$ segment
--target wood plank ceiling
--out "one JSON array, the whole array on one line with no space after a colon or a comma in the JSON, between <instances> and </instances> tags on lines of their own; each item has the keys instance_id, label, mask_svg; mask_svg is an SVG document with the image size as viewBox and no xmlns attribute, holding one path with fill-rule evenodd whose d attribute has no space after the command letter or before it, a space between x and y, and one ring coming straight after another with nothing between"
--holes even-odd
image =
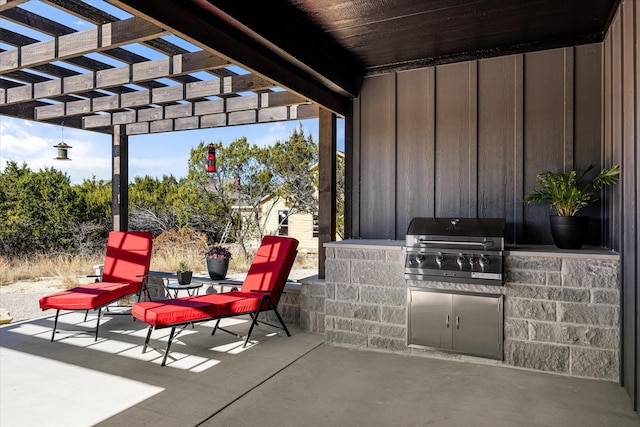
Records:
<instances>
[{"instance_id":1,"label":"wood plank ceiling","mask_svg":"<svg viewBox=\"0 0 640 427\"><path fill-rule=\"evenodd\" d=\"M318 107L302 96L280 87L272 81L242 68L214 52L185 43L171 35L167 28L137 16L116 10L118 16L79 0L0 0L0 114L111 134L115 125L124 125L126 134L130 135L318 117ZM84 30L78 31L46 17L52 13L53 7L81 20Z\"/></svg>"},{"instance_id":2,"label":"wood plank ceiling","mask_svg":"<svg viewBox=\"0 0 640 427\"><path fill-rule=\"evenodd\" d=\"M368 74L486 57L602 41L620 0L290 0L247 2L231 0L106 0L130 15L116 17L82 0L0 0L0 19L15 23L19 29L0 27L0 110L2 114L110 133L113 125L124 124L127 135L314 117L318 116L318 104L341 115L349 114L349 101L358 95L359 81ZM31 6L35 1L74 15L92 27L80 32L34 13ZM197 49L188 50L171 41L170 33L190 42ZM143 46L154 51L160 58L148 58L131 46ZM239 72L234 63L250 73Z\"/></svg>"}]
</instances>

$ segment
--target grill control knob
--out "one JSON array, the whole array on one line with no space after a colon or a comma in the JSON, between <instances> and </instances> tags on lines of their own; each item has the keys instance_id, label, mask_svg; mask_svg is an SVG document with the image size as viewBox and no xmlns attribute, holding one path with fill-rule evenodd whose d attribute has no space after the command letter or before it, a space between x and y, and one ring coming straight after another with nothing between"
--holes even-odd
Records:
<instances>
[{"instance_id":1,"label":"grill control knob","mask_svg":"<svg viewBox=\"0 0 640 427\"><path fill-rule=\"evenodd\" d=\"M463 264L464 264L465 260L464 256L461 255L457 257L456 261L458 265L462 268Z\"/></svg>"},{"instance_id":2,"label":"grill control knob","mask_svg":"<svg viewBox=\"0 0 640 427\"><path fill-rule=\"evenodd\" d=\"M472 267L478 262L476 258L474 257L470 257L469 259L469 263Z\"/></svg>"},{"instance_id":3,"label":"grill control knob","mask_svg":"<svg viewBox=\"0 0 640 427\"><path fill-rule=\"evenodd\" d=\"M479 262L480 266L484 267L488 265L489 263L489 259L487 257L483 256L479 259Z\"/></svg>"},{"instance_id":4,"label":"grill control knob","mask_svg":"<svg viewBox=\"0 0 640 427\"><path fill-rule=\"evenodd\" d=\"M416 254L418 255L412 255L409 259L411 264L416 265L417 265L421 264L424 260L424 255L420 254Z\"/></svg>"},{"instance_id":5,"label":"grill control knob","mask_svg":"<svg viewBox=\"0 0 640 427\"><path fill-rule=\"evenodd\" d=\"M441 267L444 260L444 256L442 255L437 255L435 259L436 264L440 267Z\"/></svg>"}]
</instances>

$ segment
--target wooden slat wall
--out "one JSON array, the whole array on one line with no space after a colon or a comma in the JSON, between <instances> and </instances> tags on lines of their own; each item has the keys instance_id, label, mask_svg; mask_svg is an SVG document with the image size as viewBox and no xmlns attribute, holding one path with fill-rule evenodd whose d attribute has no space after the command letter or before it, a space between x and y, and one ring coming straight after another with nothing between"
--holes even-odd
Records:
<instances>
[{"instance_id":1,"label":"wooden slat wall","mask_svg":"<svg viewBox=\"0 0 640 427\"><path fill-rule=\"evenodd\" d=\"M354 154L360 157L354 172L351 194L352 208L355 216L351 237L404 239L409 220L417 216L434 216L504 217L507 221L507 240L511 243L552 244L548 223L549 208L539 205L523 206L522 197L536 187L536 175L543 169L582 168L592 161L603 163L599 152L601 111L601 44L594 44L443 65L371 76L364 79L360 96L354 103ZM600 234L596 231L590 244L600 244ZM575 108L574 97L581 102L594 104Z\"/></svg>"},{"instance_id":2,"label":"wooden slat wall","mask_svg":"<svg viewBox=\"0 0 640 427\"><path fill-rule=\"evenodd\" d=\"M603 101L603 155L608 160L621 163L622 173L621 184L605 194L606 205L611 207L607 215L610 220L605 224L611 237L610 246L620 251L622 263L622 366L621 381L633 402L636 412L640 407L639 391L640 383L640 318L637 313L640 308L640 228L638 191L640 187L640 149L638 142L640 133L640 0L628 0L621 3L603 45L603 80L604 84Z\"/></svg>"},{"instance_id":3,"label":"wooden slat wall","mask_svg":"<svg viewBox=\"0 0 640 427\"><path fill-rule=\"evenodd\" d=\"M360 186L360 204L358 208L361 237L368 238L391 239L395 238L395 223L396 201L395 185L396 167L396 152L395 135L396 131L395 74L387 74L376 78L366 79L363 83L360 107L362 116L367 118L367 126L361 126L360 153L360 175L367 178L366 186Z\"/></svg>"}]
</instances>

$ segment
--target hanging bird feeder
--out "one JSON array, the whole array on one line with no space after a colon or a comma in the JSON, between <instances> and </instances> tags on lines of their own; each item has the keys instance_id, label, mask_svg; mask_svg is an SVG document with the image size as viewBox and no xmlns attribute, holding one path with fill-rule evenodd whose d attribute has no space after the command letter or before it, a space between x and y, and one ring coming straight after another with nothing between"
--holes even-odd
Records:
<instances>
[{"instance_id":1,"label":"hanging bird feeder","mask_svg":"<svg viewBox=\"0 0 640 427\"><path fill-rule=\"evenodd\" d=\"M57 157L53 159L56 160L71 160L68 156L68 149L72 148L73 147L67 144L63 141L62 140L59 144L52 146L57 149Z\"/></svg>"},{"instance_id":2,"label":"hanging bird feeder","mask_svg":"<svg viewBox=\"0 0 640 427\"><path fill-rule=\"evenodd\" d=\"M208 145L207 162L207 172L211 173L216 172L216 160L215 147L213 143L212 143Z\"/></svg>"}]
</instances>

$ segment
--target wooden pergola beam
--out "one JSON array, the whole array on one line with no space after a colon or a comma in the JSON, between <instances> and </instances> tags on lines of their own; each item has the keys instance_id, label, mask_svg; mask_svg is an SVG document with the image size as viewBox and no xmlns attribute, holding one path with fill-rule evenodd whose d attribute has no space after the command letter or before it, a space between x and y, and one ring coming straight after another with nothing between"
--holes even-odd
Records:
<instances>
[{"instance_id":1,"label":"wooden pergola beam","mask_svg":"<svg viewBox=\"0 0 640 427\"><path fill-rule=\"evenodd\" d=\"M158 37L167 33L165 30L139 17L133 17L128 19L105 24L92 29L59 36L48 40L26 45L0 53L0 74L17 70L21 68L30 67L101 51Z\"/></svg>"},{"instance_id":2,"label":"wooden pergola beam","mask_svg":"<svg viewBox=\"0 0 640 427\"><path fill-rule=\"evenodd\" d=\"M248 124L266 123L289 120L297 120L317 118L319 114L319 107L314 104L303 104L299 105L265 108L258 110L248 110L177 118L127 124L125 134L130 135L135 135L197 129L201 129ZM100 120L100 115L94 117ZM106 126L103 122L100 126Z\"/></svg>"},{"instance_id":3,"label":"wooden pergola beam","mask_svg":"<svg viewBox=\"0 0 640 427\"><path fill-rule=\"evenodd\" d=\"M194 100L212 96L223 96L233 94L237 91L262 90L273 87L273 83L258 76L250 75L242 75L207 81L203 81L148 90L96 97L89 99L75 100L71 102L43 106L36 109L34 119L39 120L45 120L56 117L90 114L113 111L128 108L144 107L150 104L166 104L184 100ZM43 98L49 98L56 94L64 94L59 80L53 80L34 87L34 93L29 93L24 86L7 89L7 99L5 104L15 103L20 96L24 98L21 103ZM269 92L260 95L260 105L272 106L301 103L307 100L289 92ZM84 92L91 89L92 79L88 78L77 78L78 88ZM258 94L250 96L233 97L233 101L229 99L230 106L236 106L249 99L258 98ZM166 117L165 109L170 107L153 107L145 110L153 110L152 115ZM0 104L4 103L1 96L4 91L0 90ZM87 127L93 127L90 120ZM192 104L179 104L184 107ZM204 103L217 101L200 101ZM198 108L194 108L195 115Z\"/></svg>"}]
</instances>

